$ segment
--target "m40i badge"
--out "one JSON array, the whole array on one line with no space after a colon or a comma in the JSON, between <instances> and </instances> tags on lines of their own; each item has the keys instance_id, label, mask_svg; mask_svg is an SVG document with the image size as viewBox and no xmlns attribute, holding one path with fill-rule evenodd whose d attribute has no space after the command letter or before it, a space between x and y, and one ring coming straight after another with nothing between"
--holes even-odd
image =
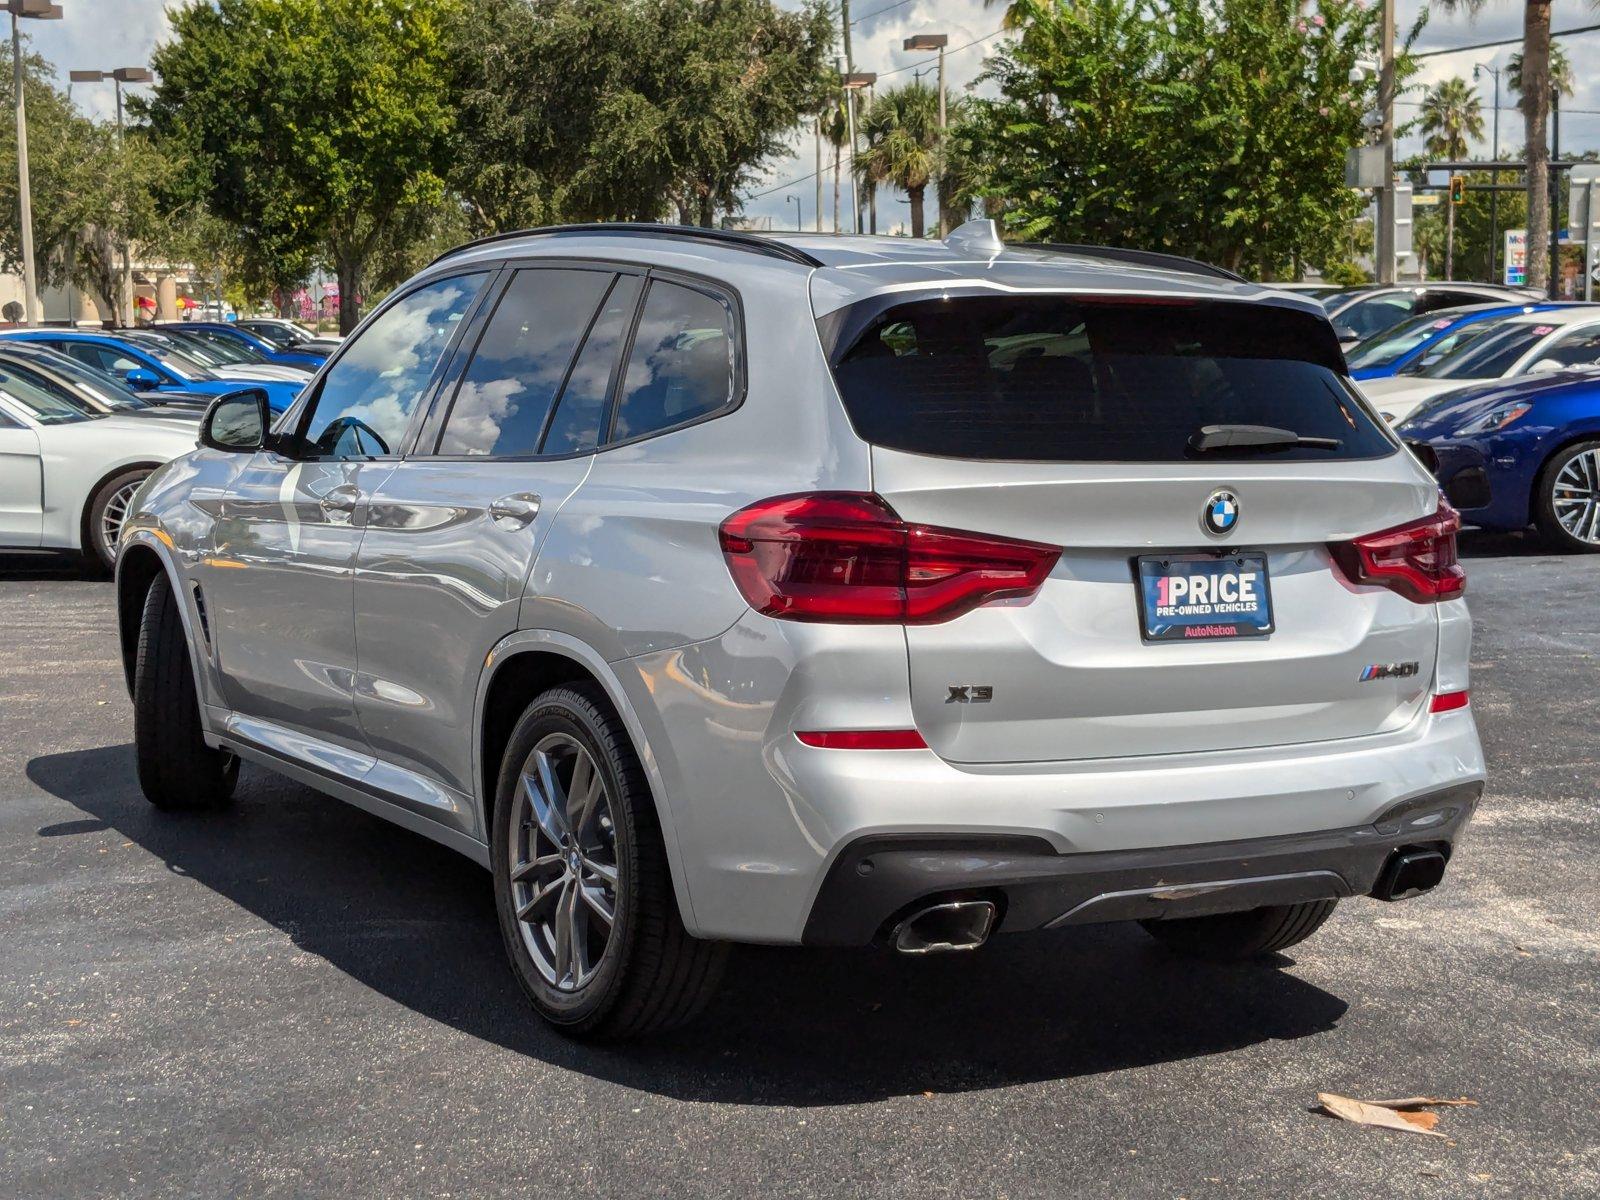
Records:
<instances>
[{"instance_id":1,"label":"m40i badge","mask_svg":"<svg viewBox=\"0 0 1600 1200\"><path fill-rule=\"evenodd\" d=\"M1392 678L1409 678L1419 674L1420 664L1416 661L1368 665L1362 670L1359 679L1363 682Z\"/></svg>"}]
</instances>

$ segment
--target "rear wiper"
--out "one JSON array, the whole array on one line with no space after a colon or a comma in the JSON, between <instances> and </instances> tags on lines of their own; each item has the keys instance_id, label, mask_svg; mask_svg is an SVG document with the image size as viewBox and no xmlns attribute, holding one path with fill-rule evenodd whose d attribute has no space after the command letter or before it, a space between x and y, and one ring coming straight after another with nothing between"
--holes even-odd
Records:
<instances>
[{"instance_id":1,"label":"rear wiper","mask_svg":"<svg viewBox=\"0 0 1600 1200\"><path fill-rule=\"evenodd\" d=\"M1204 453L1225 450L1268 450L1298 447L1332 450L1340 449L1342 443L1339 439L1302 436L1290 430L1269 426L1238 424L1205 425L1189 438L1188 444L1195 452Z\"/></svg>"}]
</instances>

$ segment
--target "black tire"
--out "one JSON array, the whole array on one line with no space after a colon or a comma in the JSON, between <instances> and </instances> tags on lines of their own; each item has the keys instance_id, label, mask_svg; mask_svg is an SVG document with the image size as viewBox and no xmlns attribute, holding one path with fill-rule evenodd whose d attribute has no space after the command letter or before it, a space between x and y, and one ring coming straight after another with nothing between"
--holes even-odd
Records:
<instances>
[{"instance_id":1,"label":"black tire","mask_svg":"<svg viewBox=\"0 0 1600 1200\"><path fill-rule=\"evenodd\" d=\"M1535 519L1542 536L1556 548L1569 553L1600 553L1600 533L1595 541L1588 541L1565 528L1557 518L1555 510L1555 486L1563 471L1581 456L1593 455L1600 459L1600 440L1589 440L1566 447L1553 456L1541 472L1537 483L1535 499ZM1600 463L1591 457L1587 462L1595 472L1600 473ZM1600 478L1595 478L1590 486L1600 485Z\"/></svg>"},{"instance_id":2,"label":"black tire","mask_svg":"<svg viewBox=\"0 0 1600 1200\"><path fill-rule=\"evenodd\" d=\"M134 679L134 729L139 783L147 799L159 809L192 810L218 807L230 798L239 774L239 761L233 754L208 747L203 739L190 657L177 600L164 573L158 572L149 588L142 611Z\"/></svg>"},{"instance_id":3,"label":"black tire","mask_svg":"<svg viewBox=\"0 0 1600 1200\"><path fill-rule=\"evenodd\" d=\"M578 685L555 688L538 697L523 714L509 740L498 779L491 844L496 904L505 945L516 976L537 1012L565 1035L588 1040L617 1040L661 1031L687 1023L700 1012L720 981L728 950L727 944L696 939L686 932L676 902L657 813L648 782L625 729L597 688ZM613 923L592 975L572 989L563 990L545 977L524 940L524 926L516 915L511 861L529 835L517 795L520 776L535 748L563 734L587 750L607 791L611 842L617 874Z\"/></svg>"},{"instance_id":4,"label":"black tire","mask_svg":"<svg viewBox=\"0 0 1600 1200\"><path fill-rule=\"evenodd\" d=\"M1142 921L1141 925L1152 936L1174 952L1215 961L1238 961L1267 956L1298 944L1316 932L1334 911L1337 900L1326 899L1304 903L1262 907L1242 912L1176 919Z\"/></svg>"},{"instance_id":5,"label":"black tire","mask_svg":"<svg viewBox=\"0 0 1600 1200\"><path fill-rule=\"evenodd\" d=\"M85 558L92 565L109 572L115 568L117 547L110 539L105 527L106 510L113 500L131 486L135 488L152 473L153 467L138 467L120 473L107 480L97 488L85 509L83 520L82 547Z\"/></svg>"}]
</instances>

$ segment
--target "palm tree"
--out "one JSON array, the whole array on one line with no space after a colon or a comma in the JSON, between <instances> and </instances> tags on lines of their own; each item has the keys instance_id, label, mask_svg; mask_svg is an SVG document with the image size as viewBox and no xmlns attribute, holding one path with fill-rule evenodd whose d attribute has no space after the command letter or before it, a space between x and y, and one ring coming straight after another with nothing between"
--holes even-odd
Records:
<instances>
[{"instance_id":1,"label":"palm tree","mask_svg":"<svg viewBox=\"0 0 1600 1200\"><path fill-rule=\"evenodd\" d=\"M1550 240L1550 217L1548 124L1551 104L1551 0L1524 0L1523 47L1519 69L1523 84L1528 210L1528 283L1537 288L1548 284L1548 257L1544 251ZM1487 0L1438 0L1448 12L1463 7L1471 14L1479 12ZM1590 6L1600 8L1600 0L1589 0Z\"/></svg>"},{"instance_id":2,"label":"palm tree","mask_svg":"<svg viewBox=\"0 0 1600 1200\"><path fill-rule=\"evenodd\" d=\"M1570 61L1559 45L1551 43L1548 69L1552 89L1564 98L1571 98L1575 93ZM1510 90L1519 97L1523 95L1522 80L1522 69L1523 57L1520 52L1509 57L1506 68Z\"/></svg>"},{"instance_id":3,"label":"palm tree","mask_svg":"<svg viewBox=\"0 0 1600 1200\"><path fill-rule=\"evenodd\" d=\"M906 192L910 203L912 237L921 239L925 234L925 193L938 167L940 142L937 93L917 82L883 92L867 111L863 127L866 145L862 166L863 177L872 184L887 182Z\"/></svg>"},{"instance_id":4,"label":"palm tree","mask_svg":"<svg viewBox=\"0 0 1600 1200\"><path fill-rule=\"evenodd\" d=\"M1420 121L1425 137L1425 148L1429 156L1455 162L1465 159L1470 142L1482 137L1483 125L1479 97L1462 77L1451 77L1440 82L1427 93L1422 105ZM1453 260L1456 208L1447 198L1446 215L1445 279L1453 279Z\"/></svg>"},{"instance_id":5,"label":"palm tree","mask_svg":"<svg viewBox=\"0 0 1600 1200\"><path fill-rule=\"evenodd\" d=\"M841 232L840 212L841 200L841 182L842 150L848 140L849 132L848 116L844 106L847 101L836 96L820 114L821 132L833 149L833 225L835 235Z\"/></svg>"}]
</instances>

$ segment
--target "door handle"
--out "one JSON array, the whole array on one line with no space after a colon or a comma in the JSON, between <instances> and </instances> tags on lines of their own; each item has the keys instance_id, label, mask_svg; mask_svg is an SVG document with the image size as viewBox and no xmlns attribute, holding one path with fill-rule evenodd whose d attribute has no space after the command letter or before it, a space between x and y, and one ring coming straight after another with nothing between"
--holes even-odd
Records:
<instances>
[{"instance_id":1,"label":"door handle","mask_svg":"<svg viewBox=\"0 0 1600 1200\"><path fill-rule=\"evenodd\" d=\"M497 498L488 507L488 514L498 527L508 530L518 530L526 527L536 519L540 511L541 499L539 495L531 493L517 493Z\"/></svg>"},{"instance_id":2,"label":"door handle","mask_svg":"<svg viewBox=\"0 0 1600 1200\"><path fill-rule=\"evenodd\" d=\"M361 493L354 485L345 484L334 488L319 499L318 504L320 510L330 522L340 524L350 523Z\"/></svg>"}]
</instances>

